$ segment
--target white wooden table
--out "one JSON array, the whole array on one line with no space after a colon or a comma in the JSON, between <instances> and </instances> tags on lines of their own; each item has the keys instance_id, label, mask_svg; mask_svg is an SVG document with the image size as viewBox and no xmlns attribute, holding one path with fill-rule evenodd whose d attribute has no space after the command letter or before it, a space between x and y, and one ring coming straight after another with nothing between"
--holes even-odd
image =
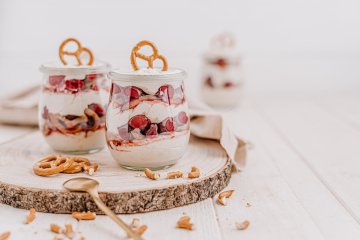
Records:
<instances>
[{"instance_id":1,"label":"white wooden table","mask_svg":"<svg viewBox=\"0 0 360 240\"><path fill-rule=\"evenodd\" d=\"M192 239L196 240L203 239L277 239L291 240L300 239L360 239L360 94L339 94L325 97L297 97L257 98L247 102L237 110L232 110L225 113L226 118L240 136L253 143L254 147L249 152L248 164L246 170L233 176L228 189L236 189L235 193L228 206L219 206L213 198L193 205L151 213L120 216L129 222L134 217L138 217L150 228L144 235L144 239ZM12 235L11 239L52 239L53 235L49 230L49 223L63 224L72 221L87 239L124 239L124 233L107 216L100 216L94 221L75 223L70 215L38 214L36 220L28 226L23 223L27 211L13 208L5 205L0 205L0 232L11 231ZM21 127L0 126L0 139L2 143L22 136L35 130ZM176 221L184 212L192 217L195 227L193 231L175 229ZM251 222L250 227L244 231L235 230L235 223L246 219Z\"/></svg>"}]
</instances>

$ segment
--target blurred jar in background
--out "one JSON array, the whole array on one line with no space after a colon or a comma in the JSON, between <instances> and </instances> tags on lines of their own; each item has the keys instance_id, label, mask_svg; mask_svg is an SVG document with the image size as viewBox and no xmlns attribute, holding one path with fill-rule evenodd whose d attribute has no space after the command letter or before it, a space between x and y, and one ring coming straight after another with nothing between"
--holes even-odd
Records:
<instances>
[{"instance_id":1,"label":"blurred jar in background","mask_svg":"<svg viewBox=\"0 0 360 240\"><path fill-rule=\"evenodd\" d=\"M202 86L201 91L203 99L207 104L213 107L232 107L238 105L243 95L243 76L240 63L240 57L235 48L235 39L233 35L229 33L224 33L214 37L210 44L210 48L205 53L203 57L204 64L202 72Z\"/></svg>"}]
</instances>

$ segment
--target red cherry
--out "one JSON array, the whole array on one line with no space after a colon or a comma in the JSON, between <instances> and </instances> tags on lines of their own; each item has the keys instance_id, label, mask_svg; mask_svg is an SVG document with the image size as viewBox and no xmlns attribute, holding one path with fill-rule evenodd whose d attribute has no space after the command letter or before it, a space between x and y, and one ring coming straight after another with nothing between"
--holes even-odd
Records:
<instances>
[{"instance_id":1,"label":"red cherry","mask_svg":"<svg viewBox=\"0 0 360 240\"><path fill-rule=\"evenodd\" d=\"M83 88L84 86L84 82L83 80L73 79L71 80L66 80L65 83L66 89L76 92L77 92Z\"/></svg>"},{"instance_id":2,"label":"red cherry","mask_svg":"<svg viewBox=\"0 0 360 240\"><path fill-rule=\"evenodd\" d=\"M219 59L214 63L217 65L221 68L225 68L227 65L227 63L225 59L219 58L221 59Z\"/></svg>"},{"instance_id":3,"label":"red cherry","mask_svg":"<svg viewBox=\"0 0 360 240\"><path fill-rule=\"evenodd\" d=\"M213 85L211 77L208 77L205 82L206 85L210 87L214 87L214 85Z\"/></svg>"},{"instance_id":4,"label":"red cherry","mask_svg":"<svg viewBox=\"0 0 360 240\"><path fill-rule=\"evenodd\" d=\"M62 83L65 78L65 76L63 75L52 75L54 76L49 76L49 84L53 86L57 86L61 84L59 83Z\"/></svg>"},{"instance_id":5,"label":"red cherry","mask_svg":"<svg viewBox=\"0 0 360 240\"><path fill-rule=\"evenodd\" d=\"M93 103L89 105L88 104L88 108L89 108L97 113L99 117L103 116L105 113L104 109L98 104L94 103Z\"/></svg>"},{"instance_id":6,"label":"red cherry","mask_svg":"<svg viewBox=\"0 0 360 240\"><path fill-rule=\"evenodd\" d=\"M48 109L45 105L43 108L42 117L44 119L48 119L49 115Z\"/></svg>"},{"instance_id":7,"label":"red cherry","mask_svg":"<svg viewBox=\"0 0 360 240\"><path fill-rule=\"evenodd\" d=\"M130 137L128 130L128 128L127 123L126 125L119 127L118 128L118 132L121 140L129 140L129 135Z\"/></svg>"},{"instance_id":8,"label":"red cherry","mask_svg":"<svg viewBox=\"0 0 360 240\"><path fill-rule=\"evenodd\" d=\"M174 122L172 118L167 118L160 123L159 124L159 128L161 133L168 132L174 132L176 127L175 126Z\"/></svg>"},{"instance_id":9,"label":"red cherry","mask_svg":"<svg viewBox=\"0 0 360 240\"><path fill-rule=\"evenodd\" d=\"M113 83L112 86L112 92L113 94L117 94L121 92L121 87L116 84Z\"/></svg>"},{"instance_id":10,"label":"red cherry","mask_svg":"<svg viewBox=\"0 0 360 240\"><path fill-rule=\"evenodd\" d=\"M233 87L233 83L231 82L226 82L225 84L224 82L224 87L227 88Z\"/></svg>"},{"instance_id":11,"label":"red cherry","mask_svg":"<svg viewBox=\"0 0 360 240\"><path fill-rule=\"evenodd\" d=\"M158 128L157 124L151 124L151 125L147 132L146 131L146 136L157 136L158 134Z\"/></svg>"},{"instance_id":12,"label":"red cherry","mask_svg":"<svg viewBox=\"0 0 360 240\"><path fill-rule=\"evenodd\" d=\"M187 114L183 111L179 113L177 117L179 122L179 123L184 124L186 124L188 122L188 118Z\"/></svg>"},{"instance_id":13,"label":"red cherry","mask_svg":"<svg viewBox=\"0 0 360 240\"><path fill-rule=\"evenodd\" d=\"M91 89L95 91L99 91L99 87L95 84L91 86Z\"/></svg>"},{"instance_id":14,"label":"red cherry","mask_svg":"<svg viewBox=\"0 0 360 240\"><path fill-rule=\"evenodd\" d=\"M136 115L129 120L128 124L133 128L138 128L142 131L149 127L150 123L151 123L149 119L144 115Z\"/></svg>"},{"instance_id":15,"label":"red cherry","mask_svg":"<svg viewBox=\"0 0 360 240\"><path fill-rule=\"evenodd\" d=\"M92 81L97 79L97 74L88 74L86 77L87 80Z\"/></svg>"},{"instance_id":16,"label":"red cherry","mask_svg":"<svg viewBox=\"0 0 360 240\"><path fill-rule=\"evenodd\" d=\"M131 98L130 99L130 100L139 99L142 94L143 93L141 89L138 88L133 86L129 86L124 89L124 93Z\"/></svg>"},{"instance_id":17,"label":"red cherry","mask_svg":"<svg viewBox=\"0 0 360 240\"><path fill-rule=\"evenodd\" d=\"M171 85L164 85L160 87L157 92L156 95L157 96L161 98L165 101L171 102L169 100L173 98L175 90L174 89Z\"/></svg>"}]
</instances>

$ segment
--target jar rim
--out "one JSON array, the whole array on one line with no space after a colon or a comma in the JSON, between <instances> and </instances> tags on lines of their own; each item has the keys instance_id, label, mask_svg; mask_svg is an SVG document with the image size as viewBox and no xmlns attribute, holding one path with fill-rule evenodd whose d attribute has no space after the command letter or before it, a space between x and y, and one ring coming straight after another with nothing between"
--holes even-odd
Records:
<instances>
[{"instance_id":1,"label":"jar rim","mask_svg":"<svg viewBox=\"0 0 360 240\"><path fill-rule=\"evenodd\" d=\"M177 68L171 68L166 71L162 72L160 68L155 68L153 69L157 71L151 72L133 71L123 70L118 68L110 71L108 75L114 81L150 81L180 81L185 79L187 75L187 74L184 70Z\"/></svg>"},{"instance_id":2,"label":"jar rim","mask_svg":"<svg viewBox=\"0 0 360 240\"><path fill-rule=\"evenodd\" d=\"M90 66L88 65L83 65L79 66L75 65L63 65L59 63L55 62L51 62L45 63L40 66L39 70L44 73L73 74L88 74L101 72L106 73L110 71L111 69L111 65L107 63L102 61L97 62Z\"/></svg>"}]
</instances>

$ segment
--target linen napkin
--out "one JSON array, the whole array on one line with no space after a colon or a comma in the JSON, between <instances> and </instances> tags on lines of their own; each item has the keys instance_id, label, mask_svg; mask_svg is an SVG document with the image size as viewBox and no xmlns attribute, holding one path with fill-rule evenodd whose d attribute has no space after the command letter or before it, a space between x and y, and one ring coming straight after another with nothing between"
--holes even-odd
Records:
<instances>
[{"instance_id":1,"label":"linen napkin","mask_svg":"<svg viewBox=\"0 0 360 240\"><path fill-rule=\"evenodd\" d=\"M247 147L245 142L234 134L225 122L221 114L212 109L200 101L188 97L189 109L191 122L190 123L190 130L191 134L197 137L207 139L218 141L232 162L234 171L242 170L245 165L246 157L246 151ZM37 86L32 86L20 91L6 99L0 100L0 123L24 125L33 126L37 126L38 122L37 118L38 118L37 108L40 91L40 86L36 85Z\"/></svg>"}]
</instances>

